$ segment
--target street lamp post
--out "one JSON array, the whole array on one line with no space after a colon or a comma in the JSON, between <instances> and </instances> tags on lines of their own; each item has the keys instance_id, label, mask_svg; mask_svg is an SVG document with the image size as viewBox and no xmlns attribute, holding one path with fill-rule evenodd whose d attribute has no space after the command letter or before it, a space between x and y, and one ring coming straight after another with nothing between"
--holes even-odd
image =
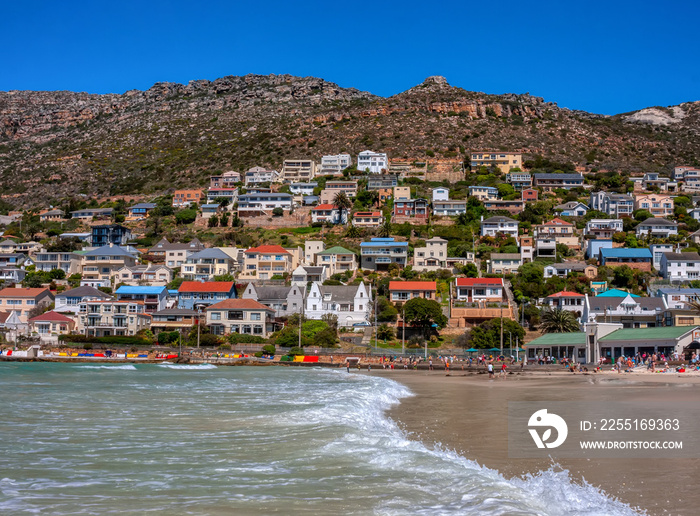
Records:
<instances>
[{"instance_id":1,"label":"street lamp post","mask_svg":"<svg viewBox=\"0 0 700 516\"><path fill-rule=\"evenodd\" d=\"M405 328L406 324L405 323L405 309L402 305L402 359L405 353Z\"/></svg>"},{"instance_id":2,"label":"street lamp post","mask_svg":"<svg viewBox=\"0 0 700 516\"><path fill-rule=\"evenodd\" d=\"M197 337L197 346L198 352L200 349L200 342L201 322L201 304L197 309L198 314L197 323L197 330L198 328Z\"/></svg>"}]
</instances>

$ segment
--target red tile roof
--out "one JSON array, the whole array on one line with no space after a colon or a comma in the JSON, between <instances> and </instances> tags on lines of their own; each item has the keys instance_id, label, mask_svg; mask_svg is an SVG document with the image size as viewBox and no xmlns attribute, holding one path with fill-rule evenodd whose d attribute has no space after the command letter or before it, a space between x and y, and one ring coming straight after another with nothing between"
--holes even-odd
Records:
<instances>
[{"instance_id":1,"label":"red tile roof","mask_svg":"<svg viewBox=\"0 0 700 516\"><path fill-rule=\"evenodd\" d=\"M245 251L246 254L251 254L255 253L262 254L291 254L281 246L277 245L263 245L257 247L251 248Z\"/></svg>"},{"instance_id":2,"label":"red tile roof","mask_svg":"<svg viewBox=\"0 0 700 516\"><path fill-rule=\"evenodd\" d=\"M550 298L569 297L584 297L584 295L576 292L568 291L561 291L559 292L546 297Z\"/></svg>"},{"instance_id":3,"label":"red tile roof","mask_svg":"<svg viewBox=\"0 0 700 516\"><path fill-rule=\"evenodd\" d=\"M456 278L456 286L470 286L495 285L503 285L503 282L501 278Z\"/></svg>"},{"instance_id":4,"label":"red tile roof","mask_svg":"<svg viewBox=\"0 0 700 516\"><path fill-rule=\"evenodd\" d=\"M275 313L274 311L266 306L252 299L228 299L212 305L211 305L206 308L207 310L218 309L241 309L239 310L247 309L264 310Z\"/></svg>"},{"instance_id":5,"label":"red tile roof","mask_svg":"<svg viewBox=\"0 0 700 516\"><path fill-rule=\"evenodd\" d=\"M359 211L354 213L354 216L380 216L382 212L376 211L371 212L367 211Z\"/></svg>"},{"instance_id":6,"label":"red tile roof","mask_svg":"<svg viewBox=\"0 0 700 516\"><path fill-rule=\"evenodd\" d=\"M436 291L436 281L390 281L389 286L389 290L413 290L432 291Z\"/></svg>"},{"instance_id":7,"label":"red tile roof","mask_svg":"<svg viewBox=\"0 0 700 516\"><path fill-rule=\"evenodd\" d=\"M323 210L332 210L336 209L335 205L331 204L320 204L312 209L312 211Z\"/></svg>"},{"instance_id":8,"label":"red tile roof","mask_svg":"<svg viewBox=\"0 0 700 516\"><path fill-rule=\"evenodd\" d=\"M560 225L573 226L573 224L565 221L560 218L557 217L548 222L542 225L545 225L543 226L554 225Z\"/></svg>"},{"instance_id":9,"label":"red tile roof","mask_svg":"<svg viewBox=\"0 0 700 516\"><path fill-rule=\"evenodd\" d=\"M227 292L231 291L234 285L234 282L209 282L189 281L185 281L179 286L178 292Z\"/></svg>"},{"instance_id":10,"label":"red tile roof","mask_svg":"<svg viewBox=\"0 0 700 516\"><path fill-rule=\"evenodd\" d=\"M30 319L29 318L29 322L40 321L58 322L73 323L73 319L65 316L54 311L49 311L45 313Z\"/></svg>"},{"instance_id":11,"label":"red tile roof","mask_svg":"<svg viewBox=\"0 0 700 516\"><path fill-rule=\"evenodd\" d=\"M50 290L46 288L6 288L0 291L0 297L5 298L34 298L38 296L43 293L50 293Z\"/></svg>"}]
</instances>

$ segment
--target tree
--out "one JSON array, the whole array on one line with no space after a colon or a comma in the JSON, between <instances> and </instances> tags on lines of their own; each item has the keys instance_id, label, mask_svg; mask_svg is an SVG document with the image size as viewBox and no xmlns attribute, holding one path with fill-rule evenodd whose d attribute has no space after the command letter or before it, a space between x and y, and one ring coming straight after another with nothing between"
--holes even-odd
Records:
<instances>
[{"instance_id":1,"label":"tree","mask_svg":"<svg viewBox=\"0 0 700 516\"><path fill-rule=\"evenodd\" d=\"M571 311L559 309L545 309L541 311L540 328L544 333L569 333L579 331L579 324L574 315Z\"/></svg>"},{"instance_id":2,"label":"tree","mask_svg":"<svg viewBox=\"0 0 700 516\"><path fill-rule=\"evenodd\" d=\"M613 274L613 285L624 288L632 288L636 284L634 272L629 266L623 265L614 269Z\"/></svg>"},{"instance_id":3,"label":"tree","mask_svg":"<svg viewBox=\"0 0 700 516\"><path fill-rule=\"evenodd\" d=\"M272 210L272 215L276 217L279 217L283 216L284 212L284 211L281 207L277 207Z\"/></svg>"},{"instance_id":4,"label":"tree","mask_svg":"<svg viewBox=\"0 0 700 516\"><path fill-rule=\"evenodd\" d=\"M395 335L394 328L386 324L381 324L377 329L377 339L382 340L390 340L394 339Z\"/></svg>"},{"instance_id":5,"label":"tree","mask_svg":"<svg viewBox=\"0 0 700 516\"><path fill-rule=\"evenodd\" d=\"M229 212L224 212L221 214L220 221L220 226L223 227L228 227L229 219Z\"/></svg>"},{"instance_id":6,"label":"tree","mask_svg":"<svg viewBox=\"0 0 700 516\"><path fill-rule=\"evenodd\" d=\"M208 227L211 228L218 226L219 222L219 219L217 215L214 215L210 217L208 221Z\"/></svg>"},{"instance_id":7,"label":"tree","mask_svg":"<svg viewBox=\"0 0 700 516\"><path fill-rule=\"evenodd\" d=\"M389 214L387 215L384 220L383 224L378 228L377 234L379 237L386 238L390 237L392 233L392 225Z\"/></svg>"},{"instance_id":8,"label":"tree","mask_svg":"<svg viewBox=\"0 0 700 516\"><path fill-rule=\"evenodd\" d=\"M443 314L441 305L437 301L420 298L415 298L406 302L403 307L406 322L415 325L422 327L424 335L426 329L434 324L439 328L444 328L447 324L447 317Z\"/></svg>"},{"instance_id":9,"label":"tree","mask_svg":"<svg viewBox=\"0 0 700 516\"><path fill-rule=\"evenodd\" d=\"M343 216L352 206L352 201L348 197L346 193L340 190L335 196L333 200L333 204L339 209L341 221L343 220Z\"/></svg>"},{"instance_id":10,"label":"tree","mask_svg":"<svg viewBox=\"0 0 700 516\"><path fill-rule=\"evenodd\" d=\"M387 298L383 296L379 296L377 299L377 318L378 322L396 322L398 314L398 310L389 302Z\"/></svg>"},{"instance_id":11,"label":"tree","mask_svg":"<svg viewBox=\"0 0 700 516\"><path fill-rule=\"evenodd\" d=\"M456 343L461 347L471 347L479 349L487 349L495 347L500 347L501 335L501 318L496 318L484 322L467 331L457 339ZM507 318L503 318L503 335L504 349L510 346L512 340L514 347L516 342L522 342L525 335L525 331L519 323Z\"/></svg>"},{"instance_id":12,"label":"tree","mask_svg":"<svg viewBox=\"0 0 700 516\"><path fill-rule=\"evenodd\" d=\"M227 197L217 197L213 199L213 203L218 204L219 204L220 207L224 208L228 206L231 200Z\"/></svg>"},{"instance_id":13,"label":"tree","mask_svg":"<svg viewBox=\"0 0 700 516\"><path fill-rule=\"evenodd\" d=\"M337 332L338 326L338 316L335 314L327 313L329 314L324 314L321 318L321 320L327 324L329 328L333 329L332 330Z\"/></svg>"},{"instance_id":14,"label":"tree","mask_svg":"<svg viewBox=\"0 0 700 516\"><path fill-rule=\"evenodd\" d=\"M185 209L177 212L175 216L176 222L179 225L186 224L190 224L196 220L197 212L193 209Z\"/></svg>"}]
</instances>

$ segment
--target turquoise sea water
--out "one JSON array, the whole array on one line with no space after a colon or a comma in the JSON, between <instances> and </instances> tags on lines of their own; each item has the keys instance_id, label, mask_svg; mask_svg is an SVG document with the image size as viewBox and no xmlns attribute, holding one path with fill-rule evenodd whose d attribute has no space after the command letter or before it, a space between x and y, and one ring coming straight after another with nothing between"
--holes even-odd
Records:
<instances>
[{"instance_id":1,"label":"turquoise sea water","mask_svg":"<svg viewBox=\"0 0 700 516\"><path fill-rule=\"evenodd\" d=\"M426 514L633 514L632 510L590 487L573 484L564 472L547 471L531 478L510 480L455 453L429 447L406 436L383 412L411 393L403 386L388 379L325 369L228 367L169 365L111 365L24 363L0 363L0 514L164 514L384 514L391 515Z\"/></svg>"}]
</instances>

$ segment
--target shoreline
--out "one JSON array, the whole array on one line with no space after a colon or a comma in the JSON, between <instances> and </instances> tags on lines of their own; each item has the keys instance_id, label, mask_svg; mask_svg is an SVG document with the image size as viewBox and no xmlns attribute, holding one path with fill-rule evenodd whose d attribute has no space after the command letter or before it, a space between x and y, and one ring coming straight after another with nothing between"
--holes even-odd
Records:
<instances>
[{"instance_id":1,"label":"shoreline","mask_svg":"<svg viewBox=\"0 0 700 516\"><path fill-rule=\"evenodd\" d=\"M551 374L511 375L505 380L490 380L484 375L463 375L459 372L412 372L380 370L379 374L407 386L415 396L402 399L400 404L389 410L388 414L410 438L422 441L429 448L440 446L453 450L466 458L496 470L506 478L521 477L551 468L567 470L572 481L580 484L586 482L634 508L653 514L696 514L694 507L700 503L700 495L695 488L697 472L700 468L700 459L647 460L642 458L580 459L562 459L555 462L536 459L512 459L508 457L507 401L575 401L664 400L695 402L700 388L700 376L686 374L601 374L577 375Z\"/></svg>"}]
</instances>

